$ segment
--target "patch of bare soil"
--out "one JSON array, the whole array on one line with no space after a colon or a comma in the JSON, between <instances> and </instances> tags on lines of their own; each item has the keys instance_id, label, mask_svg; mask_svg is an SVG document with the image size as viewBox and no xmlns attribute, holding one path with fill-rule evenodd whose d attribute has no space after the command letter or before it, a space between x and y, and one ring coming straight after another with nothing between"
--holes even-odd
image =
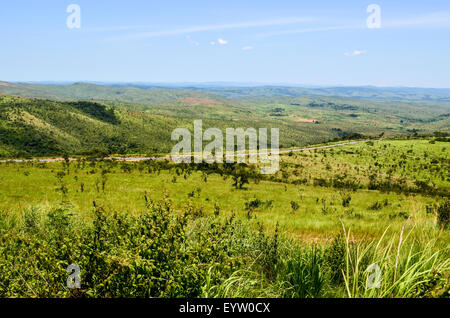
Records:
<instances>
[{"instance_id":1,"label":"patch of bare soil","mask_svg":"<svg viewBox=\"0 0 450 318\"><path fill-rule=\"evenodd\" d=\"M182 100L184 103L194 105L217 105L222 104L221 102L214 100L206 98L186 98Z\"/></svg>"},{"instance_id":2,"label":"patch of bare soil","mask_svg":"<svg viewBox=\"0 0 450 318\"><path fill-rule=\"evenodd\" d=\"M291 116L290 118L295 121L297 122L310 123L314 123L318 122L318 121L314 119L300 118L302 117Z\"/></svg>"},{"instance_id":3,"label":"patch of bare soil","mask_svg":"<svg viewBox=\"0 0 450 318\"><path fill-rule=\"evenodd\" d=\"M0 86L5 87L19 87L19 85L14 84L6 82L0 82Z\"/></svg>"}]
</instances>

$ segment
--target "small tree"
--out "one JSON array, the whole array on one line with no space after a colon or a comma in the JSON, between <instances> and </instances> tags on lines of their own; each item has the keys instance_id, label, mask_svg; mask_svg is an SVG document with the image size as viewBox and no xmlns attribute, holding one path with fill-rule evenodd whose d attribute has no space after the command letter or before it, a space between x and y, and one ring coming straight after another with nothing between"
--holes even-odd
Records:
<instances>
[{"instance_id":1,"label":"small tree","mask_svg":"<svg viewBox=\"0 0 450 318\"><path fill-rule=\"evenodd\" d=\"M294 212L298 210L300 206L299 205L296 201L292 201L290 202L293 213Z\"/></svg>"},{"instance_id":2,"label":"small tree","mask_svg":"<svg viewBox=\"0 0 450 318\"><path fill-rule=\"evenodd\" d=\"M351 199L352 199L350 194L349 193L345 191L341 191L340 193L342 201L342 206L344 207L348 207L350 205Z\"/></svg>"},{"instance_id":3,"label":"small tree","mask_svg":"<svg viewBox=\"0 0 450 318\"><path fill-rule=\"evenodd\" d=\"M450 200L446 199L445 201L436 206L437 222L439 227L444 229L448 229L450 226Z\"/></svg>"}]
</instances>

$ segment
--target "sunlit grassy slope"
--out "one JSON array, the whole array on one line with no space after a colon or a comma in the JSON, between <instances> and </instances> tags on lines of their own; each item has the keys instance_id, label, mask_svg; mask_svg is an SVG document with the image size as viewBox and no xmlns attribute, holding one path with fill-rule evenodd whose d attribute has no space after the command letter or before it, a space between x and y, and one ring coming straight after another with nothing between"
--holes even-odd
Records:
<instances>
[{"instance_id":1,"label":"sunlit grassy slope","mask_svg":"<svg viewBox=\"0 0 450 318\"><path fill-rule=\"evenodd\" d=\"M227 215L235 214L240 218L255 218L273 229L278 222L282 230L294 237L316 241L326 240L334 236L344 222L360 238L379 237L387 226L397 232L408 217L412 215L412 222L426 233L437 232L434 213L429 212L440 196L448 196L450 185L448 144L443 142L430 144L428 140L411 140L407 141L381 141L371 145L357 145L283 156L279 174L257 183L252 182L240 190L233 187L231 177L195 172L188 176L178 175L174 169L149 172L144 163L117 163L113 166L109 163L71 163L68 173L59 180L57 175L62 169L63 163L45 164L26 163L18 164L2 164L0 171L0 210L21 214L32 206L38 206L45 210L53 208L65 200L73 204L73 211L82 218L89 217L94 200L110 212L118 211L138 215L145 205L144 194L156 200L162 199L166 192L173 201L175 210L182 211L189 205L207 215L212 215L216 206ZM382 180L402 180L402 187L392 190L380 189L370 189L370 177L375 173L378 184L383 184ZM330 183L337 178L343 183L351 181L355 182L342 186ZM256 207L248 209L248 203L256 200L260 201ZM67 195L62 195L60 190L62 183L67 189ZM348 195L351 199L346 206L343 201ZM431 189L438 189L440 194L433 194ZM322 184L316 180L324 180L329 183ZM418 180L424 183L429 187L422 187ZM105 191L101 189L105 179Z\"/></svg>"},{"instance_id":2,"label":"sunlit grassy slope","mask_svg":"<svg viewBox=\"0 0 450 318\"><path fill-rule=\"evenodd\" d=\"M111 95L111 88L100 87L108 92L96 98L104 97L112 100L80 101L55 101L6 96L0 96L0 157L10 157L68 155L92 153L119 154L135 154L168 153L174 144L171 138L171 133L175 128L182 127L192 128L194 119L203 119L203 128L216 127L224 131L227 127L280 128L280 148L297 147L340 139L344 139L356 134L374 137L381 135L388 136L410 135L414 133L431 134L435 132L448 133L450 125L448 105L444 103L428 105L394 102L387 103L383 102L365 101L358 99L300 97L293 99L273 101L269 98L258 102L232 101L216 96L205 95L196 96L194 92L187 93L176 90L169 90L167 99L163 93L160 100L140 103L117 101ZM86 96L75 90L74 96Z\"/></svg>"}]
</instances>

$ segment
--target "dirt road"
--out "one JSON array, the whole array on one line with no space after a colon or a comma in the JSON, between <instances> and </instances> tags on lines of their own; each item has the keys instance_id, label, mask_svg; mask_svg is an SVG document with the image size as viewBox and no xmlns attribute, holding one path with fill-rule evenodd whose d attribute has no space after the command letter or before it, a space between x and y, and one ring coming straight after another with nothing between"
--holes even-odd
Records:
<instances>
[{"instance_id":1,"label":"dirt road","mask_svg":"<svg viewBox=\"0 0 450 318\"><path fill-rule=\"evenodd\" d=\"M256 153L250 153L236 154L237 157L244 156L262 154L262 155L271 154L282 154L299 152L315 150L331 148L349 145L361 143L366 143L370 141L377 141L375 140L365 140L361 141L355 141L336 144L323 146L319 146L304 148L287 150L275 151L267 153L268 152ZM162 157L108 157L103 159L110 160L114 160L131 162L135 162L149 160L171 160L171 156L169 155ZM0 163L13 162L21 163L22 162L29 162L33 161L38 162L47 163L64 161L64 158L45 158L43 159L32 159L28 160L22 159L0 160ZM178 157L191 157L194 155L181 155ZM73 158L69 158L70 161L76 161L77 159ZM232 156L231 154L226 156Z\"/></svg>"}]
</instances>

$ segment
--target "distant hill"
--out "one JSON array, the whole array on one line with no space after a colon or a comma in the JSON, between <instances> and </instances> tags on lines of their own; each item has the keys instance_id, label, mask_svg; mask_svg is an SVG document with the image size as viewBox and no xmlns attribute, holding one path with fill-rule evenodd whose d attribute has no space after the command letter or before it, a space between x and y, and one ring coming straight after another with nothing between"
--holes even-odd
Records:
<instances>
[{"instance_id":1,"label":"distant hill","mask_svg":"<svg viewBox=\"0 0 450 318\"><path fill-rule=\"evenodd\" d=\"M194 119L203 119L204 128L216 127L224 131L227 127L280 128L280 148L297 147L356 136L396 136L417 134L431 134L435 132L450 133L450 102L435 100L405 100L401 101L328 96L301 95L306 89L284 87L226 88L158 88L116 87L82 83L63 85L20 84L0 82L0 157L49 156L66 154L142 154L169 153L174 143L170 140L173 129L180 127L192 128ZM347 94L359 95L348 88ZM326 95L326 90L320 93ZM433 96L438 96L438 90Z\"/></svg>"},{"instance_id":2,"label":"distant hill","mask_svg":"<svg viewBox=\"0 0 450 318\"><path fill-rule=\"evenodd\" d=\"M339 87L317 88L286 87L268 86L262 86L260 87L184 87L187 89L217 94L227 98L236 99L258 100L269 97L299 97L304 96L319 97L335 97L356 98L372 100L407 101L437 101L450 102L450 89L418 88L402 88L362 87Z\"/></svg>"},{"instance_id":3,"label":"distant hill","mask_svg":"<svg viewBox=\"0 0 450 318\"><path fill-rule=\"evenodd\" d=\"M204 98L228 104L229 99L244 101L276 100L278 98L292 98L305 96L316 97L333 97L354 98L370 100L395 101L450 102L450 89L395 87L375 87L371 86L349 87L325 87L321 88L315 87L271 86L257 86L253 87L243 86L230 86L201 84L197 85L175 85L131 83L112 83L104 84L98 83L92 84L88 83L60 84L24 84L0 82L0 94L63 100L74 99L112 100L136 103L158 103L175 101L185 98Z\"/></svg>"},{"instance_id":4,"label":"distant hill","mask_svg":"<svg viewBox=\"0 0 450 318\"><path fill-rule=\"evenodd\" d=\"M26 97L45 98L55 100L108 100L122 101L133 103L144 103L149 104L171 102L187 98L202 98L216 101L226 103L226 99L224 97L211 93L180 89L175 90L171 89L166 89L150 88L144 89L133 87L120 87L108 86L85 83L77 83L68 85L42 84L23 84L0 82L0 94Z\"/></svg>"}]
</instances>

